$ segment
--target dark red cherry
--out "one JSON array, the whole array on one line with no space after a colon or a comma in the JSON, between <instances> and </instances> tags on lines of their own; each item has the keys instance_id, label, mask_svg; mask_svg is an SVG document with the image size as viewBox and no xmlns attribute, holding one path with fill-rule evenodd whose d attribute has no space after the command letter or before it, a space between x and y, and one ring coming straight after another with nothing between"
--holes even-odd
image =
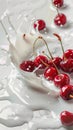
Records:
<instances>
[{"instance_id":1,"label":"dark red cherry","mask_svg":"<svg viewBox=\"0 0 73 130\"><path fill-rule=\"evenodd\" d=\"M58 76L58 74L57 70L53 67L49 67L51 68L47 68L44 73L44 77L48 80L54 80L54 78L57 74Z\"/></svg>"},{"instance_id":2,"label":"dark red cherry","mask_svg":"<svg viewBox=\"0 0 73 130\"><path fill-rule=\"evenodd\" d=\"M46 56L41 55L37 56L34 60L34 63L36 67L39 67L39 69L45 69L48 65L48 60Z\"/></svg>"},{"instance_id":3,"label":"dark red cherry","mask_svg":"<svg viewBox=\"0 0 73 130\"><path fill-rule=\"evenodd\" d=\"M70 79L68 75L64 73L65 74L61 73L63 74L59 74L54 78L54 82L55 86L62 88L64 86L69 84L70 83Z\"/></svg>"},{"instance_id":4,"label":"dark red cherry","mask_svg":"<svg viewBox=\"0 0 73 130\"><path fill-rule=\"evenodd\" d=\"M60 117L62 124L66 126L70 126L73 125L73 113L67 111L63 111L60 115Z\"/></svg>"},{"instance_id":5,"label":"dark red cherry","mask_svg":"<svg viewBox=\"0 0 73 130\"><path fill-rule=\"evenodd\" d=\"M67 23L67 19L65 15L66 14L61 14L63 13L59 14L55 17L54 22L57 26L62 26L66 24Z\"/></svg>"},{"instance_id":6,"label":"dark red cherry","mask_svg":"<svg viewBox=\"0 0 73 130\"><path fill-rule=\"evenodd\" d=\"M38 29L40 31L44 29L45 27L46 29L46 24L44 20L40 19L39 19L35 21L33 25L34 27L34 29Z\"/></svg>"},{"instance_id":7,"label":"dark red cherry","mask_svg":"<svg viewBox=\"0 0 73 130\"><path fill-rule=\"evenodd\" d=\"M60 66L60 62L63 60L59 57L54 57L53 60L54 64L59 68Z\"/></svg>"},{"instance_id":8,"label":"dark red cherry","mask_svg":"<svg viewBox=\"0 0 73 130\"><path fill-rule=\"evenodd\" d=\"M32 61L25 61L21 63L20 66L21 69L28 72L32 72L35 68L34 62Z\"/></svg>"},{"instance_id":9,"label":"dark red cherry","mask_svg":"<svg viewBox=\"0 0 73 130\"><path fill-rule=\"evenodd\" d=\"M54 67L54 64L56 65L57 67L60 68L60 63L62 60L60 57L54 57L52 60L48 60L48 65L49 65L49 67ZM55 63L53 64L53 63Z\"/></svg>"},{"instance_id":10,"label":"dark red cherry","mask_svg":"<svg viewBox=\"0 0 73 130\"><path fill-rule=\"evenodd\" d=\"M52 59L48 60L48 63L49 67L54 67L52 60L50 60Z\"/></svg>"},{"instance_id":11,"label":"dark red cherry","mask_svg":"<svg viewBox=\"0 0 73 130\"><path fill-rule=\"evenodd\" d=\"M66 60L62 60L64 61L60 62L60 66L62 70L69 73L73 72L73 59L68 59Z\"/></svg>"},{"instance_id":12,"label":"dark red cherry","mask_svg":"<svg viewBox=\"0 0 73 130\"><path fill-rule=\"evenodd\" d=\"M55 6L58 8L62 7L64 3L64 1L62 0L53 0L54 7Z\"/></svg>"},{"instance_id":13,"label":"dark red cherry","mask_svg":"<svg viewBox=\"0 0 73 130\"><path fill-rule=\"evenodd\" d=\"M71 85L66 85L61 88L60 96L65 100L69 100L73 98L73 86Z\"/></svg>"},{"instance_id":14,"label":"dark red cherry","mask_svg":"<svg viewBox=\"0 0 73 130\"><path fill-rule=\"evenodd\" d=\"M69 49L65 51L63 57L64 59L64 56L67 60L68 59L72 58L73 60L73 49Z\"/></svg>"}]
</instances>

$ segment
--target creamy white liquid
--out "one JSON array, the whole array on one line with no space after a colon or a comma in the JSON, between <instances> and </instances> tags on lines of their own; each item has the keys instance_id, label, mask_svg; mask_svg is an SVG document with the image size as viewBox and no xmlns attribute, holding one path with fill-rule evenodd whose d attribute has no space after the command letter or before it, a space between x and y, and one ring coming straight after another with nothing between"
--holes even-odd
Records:
<instances>
[{"instance_id":1,"label":"creamy white liquid","mask_svg":"<svg viewBox=\"0 0 73 130\"><path fill-rule=\"evenodd\" d=\"M54 129L62 127L62 125L60 119L60 113L65 110L67 110L73 112L73 103L70 102L72 101L65 101L59 97L59 92L60 90L56 88L52 82L47 81L44 79L40 77L38 77L33 73L24 72L20 70L15 68L11 71L11 72L8 78L8 82L7 86L2 93L2 95L0 95L0 100L8 100L11 104L1 110L0 121L3 124L9 127L12 127L24 124L24 123L28 122L28 125L27 130L36 130L41 128L42 129ZM33 115L33 111L38 111L40 110L47 110L51 113L51 117L38 117L38 119L35 118L35 121L32 117ZM25 52L27 48L28 49L28 46L26 46L27 42L26 43L23 39L23 42L21 42L22 40L23 37L21 35L20 42L18 45L20 45L22 48L22 44L25 45ZM9 49L14 49L18 51L19 51L20 46L19 48L17 48L17 43L16 41L16 46ZM17 62L15 62L17 59L18 58L13 56L12 54L12 58L15 58L14 61L15 65L17 64L17 67L19 63ZM29 49L26 54L27 54L26 56L24 52L24 59L27 57L25 56L29 57L29 51L30 51ZM32 39L32 37L30 34L28 38L29 41L33 41L31 40L29 40L30 38ZM23 52L22 52L19 58L21 58L20 61L22 58L22 56ZM40 43L39 40L38 43ZM30 44L32 43L30 42L29 42ZM26 34L27 35L28 37L28 34ZM17 71L19 70L19 72ZM53 111L53 115L52 113Z\"/></svg>"},{"instance_id":2,"label":"creamy white liquid","mask_svg":"<svg viewBox=\"0 0 73 130\"><path fill-rule=\"evenodd\" d=\"M60 113L65 110L72 112L73 112L73 102L72 100L68 101L64 101L59 95L59 89L56 88L53 83L50 82L38 77L33 73L22 72L19 68L12 67L12 69L10 74L8 77L8 81L7 86L3 88L1 87L0 99L1 101L8 100L8 101L10 104L5 107L1 109L0 114L0 123L5 125L9 127L21 126L22 125L25 123L28 123L26 130L48 129L60 129L61 126L61 130L68 130L62 126L60 119ZM32 49L34 41L38 36L38 34L34 36L30 34L26 34L25 40L20 33L17 37L17 42L16 40L15 47L12 45L10 45L10 47L11 59L14 64L14 65L18 67L19 63L22 61L30 58L30 53L32 56L33 51ZM42 12L38 10L34 12L35 16L38 12L39 16L38 17L39 19L41 15L41 18L45 19L47 26L52 25L53 23L53 19L56 13L56 11L51 9L50 6L51 3L46 5L46 4L45 0L41 5L41 2L39 0L40 7L43 7ZM34 117L34 113L35 111L39 111L42 110L46 111L48 110L51 115L52 116L47 117L48 114L40 117ZM41 47L40 41L37 42L39 43L36 47L36 48ZM69 34L71 30L69 31L68 32L68 36ZM46 12L48 12L46 18ZM73 130L73 127L70 129ZM62 32L61 30L61 34L62 36ZM65 32L64 37L66 34ZM70 45L71 47L73 46L71 45ZM19 69L19 73L18 71Z\"/></svg>"},{"instance_id":3,"label":"creamy white liquid","mask_svg":"<svg viewBox=\"0 0 73 130\"><path fill-rule=\"evenodd\" d=\"M5 92L4 90L1 96L0 94L0 100L8 99L11 103L11 105L9 105L1 110L0 118L0 122L7 126L12 127L24 124L25 122L29 122L28 129L29 130L34 129L45 128L49 128L53 129L60 128L62 125L59 118L59 113L64 110L73 111L73 102L72 104L70 100L68 103L68 101L66 102L59 97L56 96L54 92L52 96L51 92L50 94L45 90L43 91L41 87L39 91L39 88L37 87L38 88L34 88L31 86L26 86L26 84L20 80L21 76L18 76L18 78L16 78L16 72L15 70L10 74L9 85L5 90ZM43 110L41 109L45 110L47 109L52 114L51 117L48 118L43 116L42 118L35 119L35 122L32 118L33 112L31 111L39 110ZM49 91L50 89L48 85ZM51 85L51 83L48 84ZM52 113L53 111L53 115Z\"/></svg>"}]
</instances>

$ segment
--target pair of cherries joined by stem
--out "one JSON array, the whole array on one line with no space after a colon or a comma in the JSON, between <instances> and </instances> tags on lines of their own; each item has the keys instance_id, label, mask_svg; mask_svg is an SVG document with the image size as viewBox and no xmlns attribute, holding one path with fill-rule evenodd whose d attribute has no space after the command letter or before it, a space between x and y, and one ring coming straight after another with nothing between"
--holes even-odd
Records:
<instances>
[{"instance_id":1,"label":"pair of cherries joined by stem","mask_svg":"<svg viewBox=\"0 0 73 130\"><path fill-rule=\"evenodd\" d=\"M52 2L55 7L56 7L57 13L56 18L55 16L54 23L58 26L63 26L67 23L67 19L65 14L61 13L59 13L58 9L62 7L63 7L64 3L64 0L53 0Z\"/></svg>"},{"instance_id":2,"label":"pair of cherries joined by stem","mask_svg":"<svg viewBox=\"0 0 73 130\"><path fill-rule=\"evenodd\" d=\"M64 52L64 47L63 46L61 37L57 34L54 34L58 39L60 42L60 43L62 50L63 53L62 60L60 63L60 67L64 72L71 73L73 72L73 49L69 49L65 51Z\"/></svg>"},{"instance_id":3,"label":"pair of cherries joined by stem","mask_svg":"<svg viewBox=\"0 0 73 130\"><path fill-rule=\"evenodd\" d=\"M44 69L44 76L47 80L51 80L55 82L53 83L58 87L60 88L60 95L64 100L68 100L73 99L73 86L71 85L70 84L70 78L67 74L63 73L61 73L57 70L60 68L61 61L62 62L65 60L69 60L73 58L73 50L69 49L65 52L64 51L61 38L58 34L54 34L58 39L60 41L63 52L63 57L61 57L63 58L57 57L54 58L51 53L48 47L46 41L42 38L44 37L38 37L35 41L33 45L33 51L34 53L34 48L37 40L40 39L42 39L44 42L48 50L50 57L46 55L39 55L35 57L34 61L24 61L24 62L20 64L20 68L25 71L29 72L33 72L33 71L35 68ZM61 111L60 118L60 119L63 125L68 126L73 125L73 113L67 111L63 111L62 113Z\"/></svg>"},{"instance_id":4,"label":"pair of cherries joined by stem","mask_svg":"<svg viewBox=\"0 0 73 130\"><path fill-rule=\"evenodd\" d=\"M54 6L55 6L57 10L57 14L54 20L55 25L60 26L62 26L66 24L67 23L67 19L65 15L66 14L60 13L59 13L58 9L64 5L64 1L62 0L53 0L52 2ZM46 24L44 20L40 19L36 19L38 20L34 21L33 26L33 28L39 30L37 31L41 31L45 29L46 28Z\"/></svg>"},{"instance_id":5,"label":"pair of cherries joined by stem","mask_svg":"<svg viewBox=\"0 0 73 130\"><path fill-rule=\"evenodd\" d=\"M70 79L68 75L66 74L59 74L58 76L58 73L56 69L57 68L52 67L48 68L47 68L44 74L45 78L52 80L54 79L55 82L56 80L59 81L54 83L58 83L55 85L59 85L57 86L61 87L60 95L64 100L68 100L73 99L73 86L71 85L69 85ZM62 113L61 111L60 118L60 119L63 125L65 126L69 126L73 125L73 113L67 111L63 111ZM39 55L36 59L36 62L38 57L41 58ZM55 76L55 80L54 78Z\"/></svg>"},{"instance_id":6,"label":"pair of cherries joined by stem","mask_svg":"<svg viewBox=\"0 0 73 130\"><path fill-rule=\"evenodd\" d=\"M67 93L67 89L69 89L70 79L69 75L68 75L64 73L60 73L58 68L62 68L60 66L65 59L66 62L66 59L67 57L70 59L67 59L68 60L70 60L72 56L71 52L73 52L73 51L69 50L69 51L67 50L65 54L64 51L61 38L58 34L54 34L58 39L60 41L63 52L63 58L57 57L53 57L48 47L47 43L44 39L42 36L41 38L41 36L36 39L33 45L33 52L36 53L34 52L35 46L35 45L40 38L43 42L44 40L43 44L44 42L48 50L50 57L46 55L39 55L35 57L34 61L25 61L20 64L20 68L25 71L29 72L33 72L35 69L36 68L40 69L44 69L44 74L43 74L45 79L54 81L55 86L59 87L60 89L61 87L61 94L60 92L61 97L65 100L72 99L72 98L71 96L73 91L72 89L70 90L71 94L70 95L68 94ZM62 89L64 85L65 87L66 85L66 89ZM68 54L69 52L69 56ZM65 56L66 56L67 56L66 58ZM65 92L66 90L66 94Z\"/></svg>"},{"instance_id":7,"label":"pair of cherries joined by stem","mask_svg":"<svg viewBox=\"0 0 73 130\"><path fill-rule=\"evenodd\" d=\"M60 63L60 68L64 71L69 73L73 72L73 50L71 49L69 49L64 52L64 49L61 38L58 34L54 34L58 39L60 42L60 43L62 50L63 54L62 61ZM60 96L65 100L69 100L73 98L73 85L70 85L69 82L70 84L70 79L68 75L66 74L65 74L61 77L57 77L56 75L56 79L53 80L58 80L64 76L66 78L64 79L63 77L64 81L63 79L61 83L62 85L61 87L59 83L59 87L61 88ZM65 81L69 84L64 84L65 80L67 80ZM57 87L56 83L55 84Z\"/></svg>"},{"instance_id":8,"label":"pair of cherries joined by stem","mask_svg":"<svg viewBox=\"0 0 73 130\"><path fill-rule=\"evenodd\" d=\"M56 61L54 63L53 61L55 60L52 59L52 63L54 67L55 68L51 67L46 69L44 73L44 77L48 80L53 80L56 87L59 87L61 90L60 95L64 100L68 100L73 99L73 86L71 85L70 84L70 79L69 75L64 73L60 73L57 67L58 67L56 63L55 65ZM73 51L69 50L71 49L67 50L64 54L64 51L61 38L58 34L54 34L58 39L60 41L62 50L63 51L63 58L58 61L61 61L57 63L59 63L58 66L59 64L59 68L62 63L63 61L64 63L64 58L65 58L66 61L66 59L68 56L69 59L67 59L68 60L70 60L71 55L72 57L72 53L70 52L73 52ZM71 69L70 67L68 72L70 72L70 68ZM67 57L65 57L64 57L66 54L67 56ZM56 57L55 59L57 59Z\"/></svg>"}]
</instances>

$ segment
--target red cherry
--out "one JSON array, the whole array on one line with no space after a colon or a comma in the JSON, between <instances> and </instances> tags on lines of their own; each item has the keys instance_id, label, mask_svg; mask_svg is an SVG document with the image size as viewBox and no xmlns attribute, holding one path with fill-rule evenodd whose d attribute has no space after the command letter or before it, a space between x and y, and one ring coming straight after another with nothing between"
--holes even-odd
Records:
<instances>
[{"instance_id":1,"label":"red cherry","mask_svg":"<svg viewBox=\"0 0 73 130\"><path fill-rule=\"evenodd\" d=\"M54 22L57 26L62 26L66 24L67 23L67 19L65 15L61 13L62 14L59 14L55 17Z\"/></svg>"},{"instance_id":2,"label":"red cherry","mask_svg":"<svg viewBox=\"0 0 73 130\"><path fill-rule=\"evenodd\" d=\"M70 83L70 79L68 75L64 73L63 75L63 73L58 75L54 78L54 82L55 86L62 88L64 86L69 84Z\"/></svg>"},{"instance_id":3,"label":"red cherry","mask_svg":"<svg viewBox=\"0 0 73 130\"><path fill-rule=\"evenodd\" d=\"M53 80L56 75L58 75L58 74L57 70L53 67L49 67L51 68L47 68L44 73L44 77L48 80Z\"/></svg>"},{"instance_id":4,"label":"red cherry","mask_svg":"<svg viewBox=\"0 0 73 130\"><path fill-rule=\"evenodd\" d=\"M48 63L49 67L54 67L52 60L50 60L52 59L48 60Z\"/></svg>"},{"instance_id":5,"label":"red cherry","mask_svg":"<svg viewBox=\"0 0 73 130\"><path fill-rule=\"evenodd\" d=\"M62 7L64 3L64 1L62 0L53 0L54 7L55 6L58 8Z\"/></svg>"},{"instance_id":6,"label":"red cherry","mask_svg":"<svg viewBox=\"0 0 73 130\"><path fill-rule=\"evenodd\" d=\"M73 125L73 113L67 111L63 111L60 115L60 117L62 124L66 126L70 126Z\"/></svg>"},{"instance_id":7,"label":"red cherry","mask_svg":"<svg viewBox=\"0 0 73 130\"><path fill-rule=\"evenodd\" d=\"M60 63L62 60L60 57L54 57L52 60L48 60L48 65L49 65L49 67L54 67L54 64L56 65L57 67L60 68ZM55 63L53 64L53 63Z\"/></svg>"},{"instance_id":8,"label":"red cherry","mask_svg":"<svg viewBox=\"0 0 73 130\"><path fill-rule=\"evenodd\" d=\"M63 71L71 73L72 71L73 73L73 59L70 59L66 60L62 60L64 61L60 62L60 66Z\"/></svg>"},{"instance_id":9,"label":"red cherry","mask_svg":"<svg viewBox=\"0 0 73 130\"><path fill-rule=\"evenodd\" d=\"M73 86L71 85L66 85L62 87L61 90L60 95L64 100L68 100L72 99L71 94L73 97Z\"/></svg>"},{"instance_id":10,"label":"red cherry","mask_svg":"<svg viewBox=\"0 0 73 130\"><path fill-rule=\"evenodd\" d=\"M40 55L36 57L34 61L35 66L38 67L40 68L38 69L45 69L48 65L48 61L47 57L43 56L44 55Z\"/></svg>"},{"instance_id":11,"label":"red cherry","mask_svg":"<svg viewBox=\"0 0 73 130\"><path fill-rule=\"evenodd\" d=\"M69 49L65 51L63 57L64 58L65 57L67 59L72 58L73 60L73 49Z\"/></svg>"},{"instance_id":12,"label":"red cherry","mask_svg":"<svg viewBox=\"0 0 73 130\"><path fill-rule=\"evenodd\" d=\"M63 60L59 57L54 57L53 61L55 65L59 68L60 66L60 62Z\"/></svg>"},{"instance_id":13,"label":"red cherry","mask_svg":"<svg viewBox=\"0 0 73 130\"><path fill-rule=\"evenodd\" d=\"M25 61L21 63L20 66L21 69L28 72L32 72L34 70L35 66L33 61Z\"/></svg>"},{"instance_id":14,"label":"red cherry","mask_svg":"<svg viewBox=\"0 0 73 130\"><path fill-rule=\"evenodd\" d=\"M46 29L46 23L43 21L45 20L39 19L35 21L33 27L34 25L34 29L38 29L40 31L44 29L45 27Z\"/></svg>"}]
</instances>

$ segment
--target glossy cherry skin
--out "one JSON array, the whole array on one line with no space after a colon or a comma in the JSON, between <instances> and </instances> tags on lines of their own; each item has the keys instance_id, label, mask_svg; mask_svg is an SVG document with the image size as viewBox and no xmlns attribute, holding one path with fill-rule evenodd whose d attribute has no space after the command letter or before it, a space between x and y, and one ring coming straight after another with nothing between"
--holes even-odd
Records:
<instances>
[{"instance_id":1,"label":"glossy cherry skin","mask_svg":"<svg viewBox=\"0 0 73 130\"><path fill-rule=\"evenodd\" d=\"M62 60L64 61L60 62L60 66L62 70L69 73L73 72L73 59L69 59L67 60Z\"/></svg>"},{"instance_id":2,"label":"glossy cherry skin","mask_svg":"<svg viewBox=\"0 0 73 130\"><path fill-rule=\"evenodd\" d=\"M28 72L32 72L35 68L34 62L32 61L25 61L21 63L20 66L21 69Z\"/></svg>"},{"instance_id":3,"label":"glossy cherry skin","mask_svg":"<svg viewBox=\"0 0 73 130\"><path fill-rule=\"evenodd\" d=\"M46 29L46 24L44 20L40 19L39 19L35 21L33 25L34 29L38 29L38 31L40 31L44 29L45 27Z\"/></svg>"},{"instance_id":4,"label":"glossy cherry skin","mask_svg":"<svg viewBox=\"0 0 73 130\"><path fill-rule=\"evenodd\" d=\"M59 68L60 68L60 62L63 60L59 57L54 57L53 61L55 65Z\"/></svg>"},{"instance_id":5,"label":"glossy cherry skin","mask_svg":"<svg viewBox=\"0 0 73 130\"><path fill-rule=\"evenodd\" d=\"M48 64L50 67L54 67L54 64L56 65L57 67L60 68L60 62L63 60L60 57L54 57L52 60L48 60ZM53 63L55 63L53 64Z\"/></svg>"},{"instance_id":6,"label":"glossy cherry skin","mask_svg":"<svg viewBox=\"0 0 73 130\"><path fill-rule=\"evenodd\" d=\"M53 67L49 67L51 68L47 68L44 73L44 77L48 80L54 80L54 78L57 74L58 76L58 74L57 70Z\"/></svg>"},{"instance_id":7,"label":"glossy cherry skin","mask_svg":"<svg viewBox=\"0 0 73 130\"><path fill-rule=\"evenodd\" d=\"M69 96L72 95L73 95L73 86L71 85L66 85L62 87L61 90L60 95L64 100L68 100L73 99Z\"/></svg>"},{"instance_id":8,"label":"glossy cherry skin","mask_svg":"<svg viewBox=\"0 0 73 130\"><path fill-rule=\"evenodd\" d=\"M72 58L73 60L73 49L69 49L65 51L63 57L64 59L64 56L67 60L68 59Z\"/></svg>"},{"instance_id":9,"label":"glossy cherry skin","mask_svg":"<svg viewBox=\"0 0 73 130\"><path fill-rule=\"evenodd\" d=\"M62 0L53 0L54 7L55 6L58 8L62 7L64 3L64 1Z\"/></svg>"},{"instance_id":10,"label":"glossy cherry skin","mask_svg":"<svg viewBox=\"0 0 73 130\"><path fill-rule=\"evenodd\" d=\"M56 87L58 87L62 88L64 86L69 84L70 83L70 79L68 75L64 73L65 74L61 73L63 74L58 74L54 79L54 83Z\"/></svg>"},{"instance_id":11,"label":"glossy cherry skin","mask_svg":"<svg viewBox=\"0 0 73 130\"><path fill-rule=\"evenodd\" d=\"M41 55L37 56L34 60L34 63L36 67L39 67L39 69L44 69L48 66L48 60L46 56ZM45 65L46 63L47 65Z\"/></svg>"},{"instance_id":12,"label":"glossy cherry skin","mask_svg":"<svg viewBox=\"0 0 73 130\"><path fill-rule=\"evenodd\" d=\"M63 111L60 115L60 117L62 124L66 126L70 126L73 125L73 113L67 111Z\"/></svg>"},{"instance_id":13,"label":"glossy cherry skin","mask_svg":"<svg viewBox=\"0 0 73 130\"><path fill-rule=\"evenodd\" d=\"M54 21L55 25L60 26L62 26L66 24L67 23L67 19L65 15L66 14L61 14L63 13L59 14L55 17Z\"/></svg>"}]
</instances>

